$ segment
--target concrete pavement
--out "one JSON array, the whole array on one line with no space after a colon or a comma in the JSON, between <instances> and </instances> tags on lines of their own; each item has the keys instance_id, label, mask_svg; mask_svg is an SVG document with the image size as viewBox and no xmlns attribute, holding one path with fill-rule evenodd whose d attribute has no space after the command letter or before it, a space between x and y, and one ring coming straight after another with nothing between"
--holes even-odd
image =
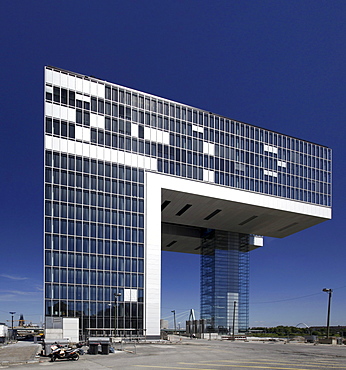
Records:
<instances>
[{"instance_id":1,"label":"concrete pavement","mask_svg":"<svg viewBox=\"0 0 346 370\"><path fill-rule=\"evenodd\" d=\"M35 355L41 351L41 344L35 344L32 342L18 342L16 343L11 343L0 347L0 368L9 366L10 365L33 363L38 362L38 357Z\"/></svg>"},{"instance_id":2,"label":"concrete pavement","mask_svg":"<svg viewBox=\"0 0 346 370\"><path fill-rule=\"evenodd\" d=\"M17 370L36 370L43 366L53 366L61 370L71 370L76 369L80 370L131 369L159 369L192 370L221 370L226 369L245 370L261 369L280 370L346 370L346 346L326 345L318 345L299 343L267 342L237 342L227 341L187 339L172 338L172 342L139 344L127 344L123 346L123 351L117 351L113 354L105 355L87 355L81 356L79 361L73 361L59 360L53 363L49 362L49 358L40 358L38 362L14 366L12 367ZM120 343L115 348L121 349Z\"/></svg>"}]
</instances>

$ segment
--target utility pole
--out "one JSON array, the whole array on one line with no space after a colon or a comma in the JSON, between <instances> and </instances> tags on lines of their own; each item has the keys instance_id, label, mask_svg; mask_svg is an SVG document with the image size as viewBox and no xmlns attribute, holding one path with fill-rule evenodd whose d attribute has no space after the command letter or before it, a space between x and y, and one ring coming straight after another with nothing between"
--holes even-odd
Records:
<instances>
[{"instance_id":1,"label":"utility pole","mask_svg":"<svg viewBox=\"0 0 346 370\"><path fill-rule=\"evenodd\" d=\"M117 315L118 317L117 312L118 314L117 309L117 297L120 297L121 295L121 293L114 293L115 306L114 311L115 312L114 315L115 315L114 320L115 337L117 337Z\"/></svg>"},{"instance_id":2,"label":"utility pole","mask_svg":"<svg viewBox=\"0 0 346 370\"><path fill-rule=\"evenodd\" d=\"M331 299L333 290L331 289L324 288L322 291L328 293L328 304L327 321L327 339L329 339L330 329L330 315Z\"/></svg>"},{"instance_id":3,"label":"utility pole","mask_svg":"<svg viewBox=\"0 0 346 370\"><path fill-rule=\"evenodd\" d=\"M232 331L232 339L234 342L235 338L235 319L236 305L236 301L234 301L233 312L233 316Z\"/></svg>"},{"instance_id":4,"label":"utility pole","mask_svg":"<svg viewBox=\"0 0 346 370\"><path fill-rule=\"evenodd\" d=\"M14 333L13 329L14 331L14 324L13 326L14 322L14 319L13 321L14 315L16 312L9 312L12 316L12 329L11 338L13 341L14 337Z\"/></svg>"},{"instance_id":5,"label":"utility pole","mask_svg":"<svg viewBox=\"0 0 346 370\"><path fill-rule=\"evenodd\" d=\"M176 334L176 311L174 310L170 311L173 313L174 317L174 331Z\"/></svg>"}]
</instances>

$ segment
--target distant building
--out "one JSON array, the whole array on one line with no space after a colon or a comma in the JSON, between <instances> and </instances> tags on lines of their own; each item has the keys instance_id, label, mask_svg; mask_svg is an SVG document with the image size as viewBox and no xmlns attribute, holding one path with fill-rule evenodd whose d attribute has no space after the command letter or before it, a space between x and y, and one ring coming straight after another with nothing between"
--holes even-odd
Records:
<instances>
[{"instance_id":1,"label":"distant building","mask_svg":"<svg viewBox=\"0 0 346 370\"><path fill-rule=\"evenodd\" d=\"M247 124L200 109L94 78L51 67L45 67L45 310L46 322L58 317L79 317L80 332L86 334L105 335L134 333L157 339L160 333L161 250L201 254L201 318L206 320L206 331L229 332L234 325L234 333L248 329L248 301L249 251L263 245L262 236L282 238L322 222L331 218L331 150L326 147Z\"/></svg>"},{"instance_id":2,"label":"distant building","mask_svg":"<svg viewBox=\"0 0 346 370\"><path fill-rule=\"evenodd\" d=\"M160 322L160 329L168 329L168 320L161 319Z\"/></svg>"}]
</instances>

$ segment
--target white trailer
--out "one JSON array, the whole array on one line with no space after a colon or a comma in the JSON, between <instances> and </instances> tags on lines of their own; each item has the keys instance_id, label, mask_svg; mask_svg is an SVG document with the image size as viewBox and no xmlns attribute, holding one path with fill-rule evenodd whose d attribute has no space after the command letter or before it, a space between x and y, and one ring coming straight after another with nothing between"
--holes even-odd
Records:
<instances>
[{"instance_id":1,"label":"white trailer","mask_svg":"<svg viewBox=\"0 0 346 370\"><path fill-rule=\"evenodd\" d=\"M0 343L7 343L8 339L8 326L4 324L0 323Z\"/></svg>"}]
</instances>

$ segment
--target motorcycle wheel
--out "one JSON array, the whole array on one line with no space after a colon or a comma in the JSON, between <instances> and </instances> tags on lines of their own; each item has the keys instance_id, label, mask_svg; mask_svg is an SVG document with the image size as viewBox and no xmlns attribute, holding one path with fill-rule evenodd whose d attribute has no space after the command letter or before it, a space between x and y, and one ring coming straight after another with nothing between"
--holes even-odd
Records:
<instances>
[{"instance_id":1,"label":"motorcycle wheel","mask_svg":"<svg viewBox=\"0 0 346 370\"><path fill-rule=\"evenodd\" d=\"M75 361L78 361L79 359L79 355L77 352L73 358L71 358Z\"/></svg>"},{"instance_id":2,"label":"motorcycle wheel","mask_svg":"<svg viewBox=\"0 0 346 370\"><path fill-rule=\"evenodd\" d=\"M56 360L56 357L54 356L52 356L50 361L53 362L57 361Z\"/></svg>"}]
</instances>

